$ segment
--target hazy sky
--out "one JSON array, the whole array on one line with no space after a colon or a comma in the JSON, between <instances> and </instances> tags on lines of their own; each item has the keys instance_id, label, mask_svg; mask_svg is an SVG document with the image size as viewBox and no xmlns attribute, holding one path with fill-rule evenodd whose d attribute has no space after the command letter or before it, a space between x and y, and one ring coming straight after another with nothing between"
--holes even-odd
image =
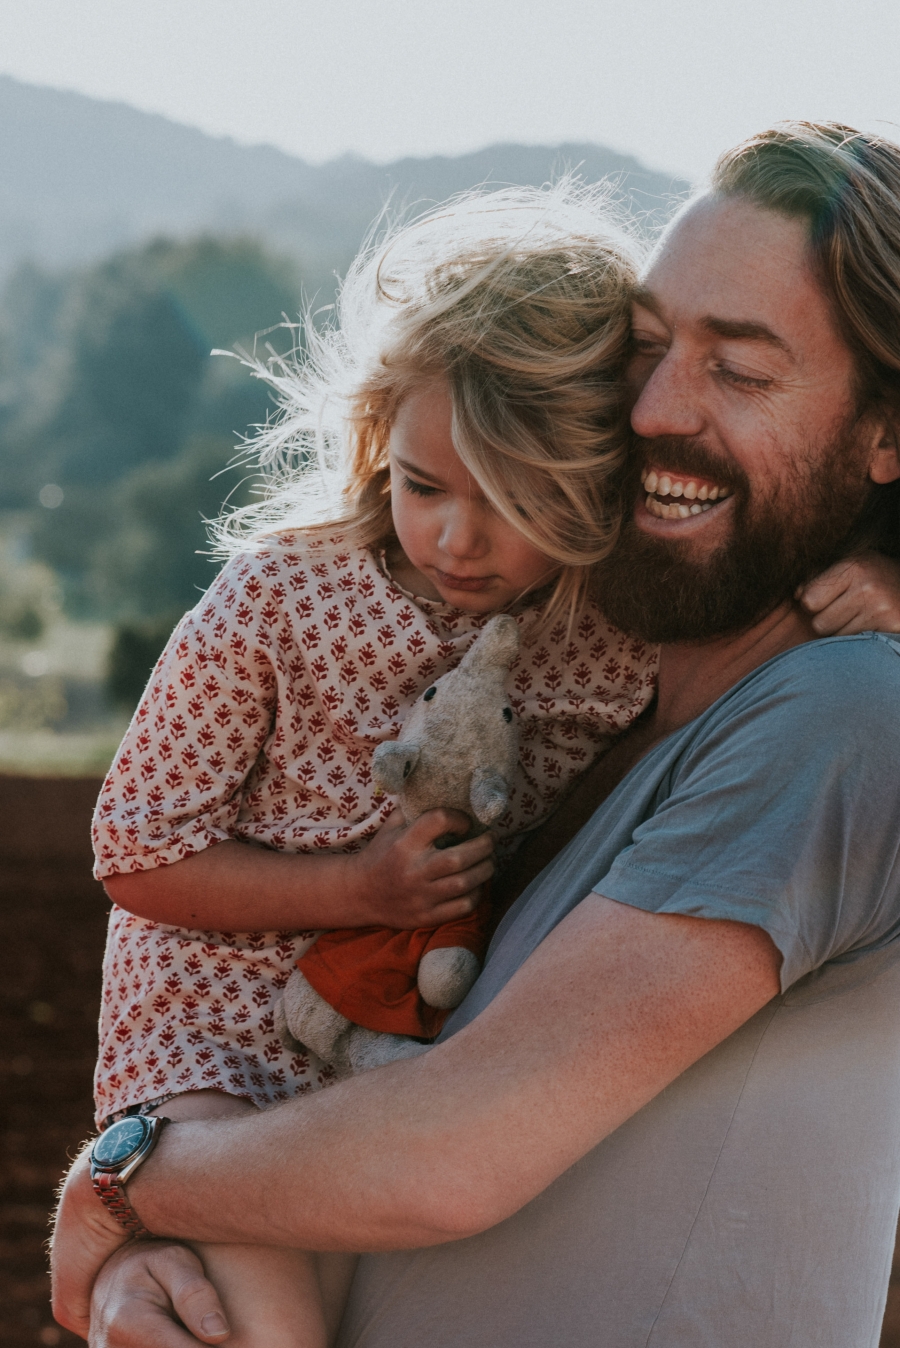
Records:
<instances>
[{"instance_id":1,"label":"hazy sky","mask_svg":"<svg viewBox=\"0 0 900 1348\"><path fill-rule=\"evenodd\" d=\"M316 162L351 150L381 162L407 154L456 153L502 139L543 143L588 139L636 154L649 164L700 178L721 148L783 116L831 117L900 136L900 3L896 0L611 0L194 0L0 0L0 70L24 80L119 100L246 143L267 142Z\"/></svg>"}]
</instances>

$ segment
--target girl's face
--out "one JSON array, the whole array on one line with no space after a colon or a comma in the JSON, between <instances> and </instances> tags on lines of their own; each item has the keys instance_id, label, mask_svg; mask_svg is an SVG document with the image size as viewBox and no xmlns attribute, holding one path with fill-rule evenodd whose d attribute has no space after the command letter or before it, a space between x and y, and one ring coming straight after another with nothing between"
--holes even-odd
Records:
<instances>
[{"instance_id":1,"label":"girl's face","mask_svg":"<svg viewBox=\"0 0 900 1348\"><path fill-rule=\"evenodd\" d=\"M446 382L433 380L415 391L403 401L391 429L389 443L393 524L405 558L391 564L394 576L404 587L423 597L443 600L473 614L504 610L524 593L551 579L560 569L497 514L455 452L451 436L452 406Z\"/></svg>"}]
</instances>

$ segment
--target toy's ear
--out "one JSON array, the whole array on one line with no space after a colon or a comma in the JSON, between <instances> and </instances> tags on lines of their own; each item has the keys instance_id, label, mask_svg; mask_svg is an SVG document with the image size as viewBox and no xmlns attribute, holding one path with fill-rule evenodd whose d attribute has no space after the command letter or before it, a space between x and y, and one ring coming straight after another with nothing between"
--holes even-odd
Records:
<instances>
[{"instance_id":1,"label":"toy's ear","mask_svg":"<svg viewBox=\"0 0 900 1348\"><path fill-rule=\"evenodd\" d=\"M520 643L519 628L514 618L506 614L499 614L488 623L461 662L460 669L472 673L485 672L491 670L508 669L518 652Z\"/></svg>"},{"instance_id":2,"label":"toy's ear","mask_svg":"<svg viewBox=\"0 0 900 1348\"><path fill-rule=\"evenodd\" d=\"M373 758L373 775L377 785L390 794L397 794L416 766L420 755L420 747L416 744L409 742L388 741L382 743L376 748Z\"/></svg>"},{"instance_id":3,"label":"toy's ear","mask_svg":"<svg viewBox=\"0 0 900 1348\"><path fill-rule=\"evenodd\" d=\"M473 813L481 824L488 826L497 821L506 811L509 800L509 789L507 783L500 773L495 770L480 768L473 773L470 789L470 801Z\"/></svg>"}]
</instances>

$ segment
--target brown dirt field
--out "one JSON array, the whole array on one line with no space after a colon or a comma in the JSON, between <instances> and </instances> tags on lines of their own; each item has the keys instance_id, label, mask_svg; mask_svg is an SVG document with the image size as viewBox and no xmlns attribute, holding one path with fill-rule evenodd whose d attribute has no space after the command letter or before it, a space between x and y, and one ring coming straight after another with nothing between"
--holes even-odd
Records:
<instances>
[{"instance_id":1,"label":"brown dirt field","mask_svg":"<svg viewBox=\"0 0 900 1348\"><path fill-rule=\"evenodd\" d=\"M55 1326L50 1315L44 1246L52 1194L72 1150L90 1131L92 1118L91 1088L102 957L108 903L100 886L92 878L88 827L99 779L47 779L0 776L0 1097L0 1346L7 1348L77 1344L80 1340ZM881 1348L900 1348L900 1263L896 1256Z\"/></svg>"},{"instance_id":2,"label":"brown dirt field","mask_svg":"<svg viewBox=\"0 0 900 1348\"><path fill-rule=\"evenodd\" d=\"M91 1078L95 1051L100 969L108 905L103 891L90 875L89 820L100 782L93 779L47 779L0 777L0 1049L0 1343L11 1348L80 1343L79 1339L55 1326L50 1316L44 1247L49 1206L68 1154L88 1133L92 1124Z\"/></svg>"}]
</instances>

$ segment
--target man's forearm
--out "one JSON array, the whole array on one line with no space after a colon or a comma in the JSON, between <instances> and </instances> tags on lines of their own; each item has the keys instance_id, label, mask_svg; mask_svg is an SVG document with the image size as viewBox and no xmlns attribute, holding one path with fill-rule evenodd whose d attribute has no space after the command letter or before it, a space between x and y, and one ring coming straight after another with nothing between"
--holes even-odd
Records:
<instances>
[{"instance_id":1,"label":"man's forearm","mask_svg":"<svg viewBox=\"0 0 900 1348\"><path fill-rule=\"evenodd\" d=\"M485 1229L516 1211L710 1049L736 1029L778 991L778 957L768 935L740 924L649 914L592 895L547 938L501 994L469 1027L432 1051L250 1118L211 1124L176 1124L164 1132L160 1147L130 1185L130 1198L150 1231L183 1239L256 1242L322 1249L384 1250L441 1243Z\"/></svg>"}]
</instances>

